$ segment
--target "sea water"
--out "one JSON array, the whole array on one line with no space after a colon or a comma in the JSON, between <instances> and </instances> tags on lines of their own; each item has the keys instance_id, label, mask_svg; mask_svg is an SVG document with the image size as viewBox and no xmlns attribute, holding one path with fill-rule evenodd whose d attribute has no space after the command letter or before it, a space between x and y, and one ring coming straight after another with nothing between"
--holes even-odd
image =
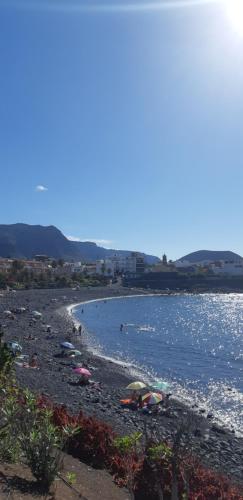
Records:
<instances>
[{"instance_id":1,"label":"sea water","mask_svg":"<svg viewBox=\"0 0 243 500\"><path fill-rule=\"evenodd\" d=\"M213 413L214 417L243 433L243 294L205 294L203 295L145 296L102 300L86 303L75 308L75 315L85 326L88 332L87 337L89 345L104 355L120 361L125 361L143 370L145 376L164 380L170 383L171 392L182 400L197 404ZM122 323L122 331L119 330Z\"/></svg>"}]
</instances>

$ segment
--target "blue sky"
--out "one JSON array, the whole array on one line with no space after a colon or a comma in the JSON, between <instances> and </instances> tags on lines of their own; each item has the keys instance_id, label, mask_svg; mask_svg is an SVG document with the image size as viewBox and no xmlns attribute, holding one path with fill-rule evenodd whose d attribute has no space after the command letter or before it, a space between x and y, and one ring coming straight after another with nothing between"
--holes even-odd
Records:
<instances>
[{"instance_id":1,"label":"blue sky","mask_svg":"<svg viewBox=\"0 0 243 500\"><path fill-rule=\"evenodd\" d=\"M82 239L99 240L107 246L145 251L160 256L164 251L172 260L196 249L230 249L243 254L243 198L242 194L243 180L243 12L228 10L225 2L182 0L166 2L103 2L45 0L39 1L0 1L0 203L1 223L27 222L31 224L56 225L67 235Z\"/></svg>"}]
</instances>

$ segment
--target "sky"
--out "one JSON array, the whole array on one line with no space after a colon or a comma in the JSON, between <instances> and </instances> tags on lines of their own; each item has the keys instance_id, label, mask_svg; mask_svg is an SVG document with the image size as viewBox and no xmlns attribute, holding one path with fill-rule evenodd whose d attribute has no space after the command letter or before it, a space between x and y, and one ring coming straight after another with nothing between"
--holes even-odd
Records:
<instances>
[{"instance_id":1,"label":"sky","mask_svg":"<svg viewBox=\"0 0 243 500\"><path fill-rule=\"evenodd\" d=\"M165 252L171 260L198 249L233 250L243 255L243 195L243 8L238 0L216 0L126 1L30 0L0 0L0 223L5 224L24 222L30 224L55 225L67 236L75 239L95 241L106 247L141 251L160 256Z\"/></svg>"}]
</instances>

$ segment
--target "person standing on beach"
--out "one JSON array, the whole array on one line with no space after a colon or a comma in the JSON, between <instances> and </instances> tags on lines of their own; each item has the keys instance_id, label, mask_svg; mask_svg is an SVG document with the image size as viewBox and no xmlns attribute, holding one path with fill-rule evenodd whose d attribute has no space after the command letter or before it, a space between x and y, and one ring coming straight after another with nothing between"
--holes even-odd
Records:
<instances>
[{"instance_id":1,"label":"person standing on beach","mask_svg":"<svg viewBox=\"0 0 243 500\"><path fill-rule=\"evenodd\" d=\"M82 332L82 325L79 325L78 331L80 336L81 336Z\"/></svg>"}]
</instances>

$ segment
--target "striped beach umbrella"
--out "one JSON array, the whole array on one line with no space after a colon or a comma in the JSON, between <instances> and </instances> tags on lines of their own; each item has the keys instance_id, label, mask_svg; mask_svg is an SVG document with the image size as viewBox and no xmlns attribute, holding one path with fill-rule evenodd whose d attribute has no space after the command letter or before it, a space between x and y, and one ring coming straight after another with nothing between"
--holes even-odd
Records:
<instances>
[{"instance_id":1,"label":"striped beach umbrella","mask_svg":"<svg viewBox=\"0 0 243 500\"><path fill-rule=\"evenodd\" d=\"M155 405L159 403L163 400L163 395L159 393L149 392L142 397L142 401L150 405Z\"/></svg>"}]
</instances>

